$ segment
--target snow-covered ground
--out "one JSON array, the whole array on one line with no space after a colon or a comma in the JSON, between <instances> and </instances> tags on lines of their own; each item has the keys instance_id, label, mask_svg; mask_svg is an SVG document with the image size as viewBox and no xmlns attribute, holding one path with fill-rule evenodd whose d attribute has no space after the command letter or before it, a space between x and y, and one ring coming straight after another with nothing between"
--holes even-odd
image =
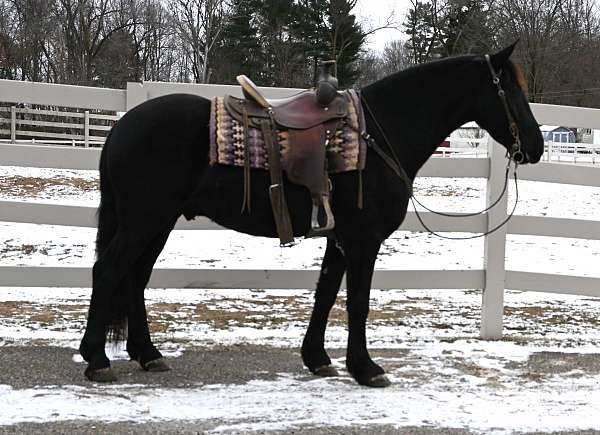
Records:
<instances>
[{"instance_id":1,"label":"snow-covered ground","mask_svg":"<svg viewBox=\"0 0 600 435\"><path fill-rule=\"evenodd\" d=\"M497 343L478 340L481 290L467 289L458 291L430 290L373 291L368 335L371 348L394 350L379 359L394 383L390 389L373 391L349 383L347 374L339 378L313 379L281 372L275 380L258 380L239 385L198 385L185 389L167 389L144 385L45 387L18 389L0 385L0 424L85 419L108 421L142 421L166 419L223 421L215 430L234 431L280 429L307 426L381 425L466 428L481 433L509 433L514 431L600 429L600 364L595 364L600 341L600 299L508 291L506 295L505 339ZM146 291L153 337L173 358L193 348L246 343L278 347L299 347L309 317L312 301L312 290L201 290L166 289ZM307 240L290 249L279 248L277 241L250 237L226 231L177 231L172 234L158 262L159 267L318 268L325 244L322 240ZM0 293L0 346L51 344L75 349L82 334L90 289L53 289L1 288ZM94 233L92 229L0 223L0 265L92 265ZM483 240L445 241L423 233L397 232L383 246L376 267L380 269L482 268ZM600 251L600 242L542 237L510 236L507 245L507 269L600 277L600 270L595 267ZM96 171L65 171L0 167L0 199L35 201L96 206ZM600 188L520 182L518 214L597 219L600 211ZM417 180L416 193L428 206L449 211L473 211L483 208L485 180L421 178ZM328 330L327 348L344 348L347 335L342 291ZM343 369L343 357L333 362Z\"/></svg>"}]
</instances>

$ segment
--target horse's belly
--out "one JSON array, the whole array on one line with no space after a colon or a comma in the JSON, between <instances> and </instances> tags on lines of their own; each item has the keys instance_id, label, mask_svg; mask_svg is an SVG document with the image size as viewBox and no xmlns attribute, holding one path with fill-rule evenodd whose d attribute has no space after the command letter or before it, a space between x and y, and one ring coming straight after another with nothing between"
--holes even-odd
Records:
<instances>
[{"instance_id":1,"label":"horse's belly","mask_svg":"<svg viewBox=\"0 0 600 435\"><path fill-rule=\"evenodd\" d=\"M188 218L192 216L205 216L227 228L255 236L272 237L278 237L275 224L269 195L270 179L267 171L253 170L250 177L250 195L244 208L244 169L217 165L207 169L198 188L189 202L184 213ZM285 193L295 237L305 236L310 228L310 220L312 205L309 192L306 188L289 183L285 183Z\"/></svg>"}]
</instances>

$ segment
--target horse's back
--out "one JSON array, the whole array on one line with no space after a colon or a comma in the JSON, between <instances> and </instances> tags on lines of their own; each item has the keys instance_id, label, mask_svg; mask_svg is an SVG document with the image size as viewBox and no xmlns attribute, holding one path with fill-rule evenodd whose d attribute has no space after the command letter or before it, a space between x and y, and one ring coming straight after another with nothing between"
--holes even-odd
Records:
<instances>
[{"instance_id":1,"label":"horse's back","mask_svg":"<svg viewBox=\"0 0 600 435\"><path fill-rule=\"evenodd\" d=\"M133 108L122 117L113 128L110 141L119 143L117 149L111 144L111 153L140 152L146 155L153 152L169 152L174 149L194 143L200 146L204 151L208 153L208 142L199 139L208 138L208 127L210 112L210 100L199 96L187 94L171 94L149 100Z\"/></svg>"}]
</instances>

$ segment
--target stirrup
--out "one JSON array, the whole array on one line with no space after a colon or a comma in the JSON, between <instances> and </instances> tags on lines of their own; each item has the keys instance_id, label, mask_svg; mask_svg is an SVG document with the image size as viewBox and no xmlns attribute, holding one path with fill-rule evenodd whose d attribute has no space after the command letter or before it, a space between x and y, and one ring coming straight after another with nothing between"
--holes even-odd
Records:
<instances>
[{"instance_id":1,"label":"stirrup","mask_svg":"<svg viewBox=\"0 0 600 435\"><path fill-rule=\"evenodd\" d=\"M316 237L323 236L334 228L335 224L335 220L329 203L329 199L328 195L322 195L322 203L323 209L325 213L325 222L323 226L319 225L318 217L319 211L320 206L313 203L311 221L311 229L306 237Z\"/></svg>"}]
</instances>

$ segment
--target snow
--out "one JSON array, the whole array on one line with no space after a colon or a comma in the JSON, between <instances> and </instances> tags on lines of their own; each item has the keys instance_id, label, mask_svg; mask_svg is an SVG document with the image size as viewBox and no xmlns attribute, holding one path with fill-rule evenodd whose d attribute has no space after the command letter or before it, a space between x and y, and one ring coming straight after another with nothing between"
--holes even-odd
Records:
<instances>
[{"instance_id":1,"label":"snow","mask_svg":"<svg viewBox=\"0 0 600 435\"><path fill-rule=\"evenodd\" d=\"M326 422L330 425L344 427L374 425L445 427L462 427L483 433L510 433L514 431L528 431L589 429L600 426L600 396L596 394L598 378L575 382L567 388L553 383L543 388L526 383L517 389L508 391L494 391L469 379L462 379L460 383L432 383L420 391L402 385L401 379L394 379L395 385L385 390L366 391L339 378L306 380L281 374L276 381L252 381L244 385L214 385L183 389L166 389L158 390L137 385L121 385L117 387L68 387L60 389L45 388L20 390L0 389L0 404L5 412L0 417L0 424L6 424L17 420L35 422L72 419L101 419L107 421L147 421L177 418L184 420L217 420L224 422L211 431L274 430L292 429L299 426L318 426ZM561 403L557 406L556 401L557 389L561 395ZM36 410L35 415L28 414L32 409Z\"/></svg>"},{"instance_id":2,"label":"snow","mask_svg":"<svg viewBox=\"0 0 600 435\"><path fill-rule=\"evenodd\" d=\"M274 380L256 380L240 385L197 385L180 390L146 385L39 387L20 390L0 384L0 425L80 419L135 422L170 420L216 422L212 432L264 431L317 426L407 426L467 428L478 433L510 433L517 431L583 430L600 427L600 371L564 370L531 377L531 361L544 352L594 357L600 342L600 301L588 297L506 291L505 340L491 343L478 339L481 298L480 290L381 290L373 291L368 335L370 348L397 350L376 360L387 369L393 385L381 391L358 387L343 370L344 358L333 360L343 376L324 380L281 372ZM151 323L161 326L152 334L162 351L174 359L190 348L242 344L299 348L314 299L312 290L270 290L252 289L222 290L155 289L145 292ZM306 240L290 250L279 248L277 241L246 236L227 231L174 231L157 263L157 267L250 268L318 268L324 249L324 240ZM0 307L9 308L8 315L0 316L0 346L53 344L74 349L74 360L84 365L75 354L83 329L91 289L0 288ZM0 265L90 266L94 259L94 229L7 223L0 223ZM510 235L507 242L507 269L599 277L600 241ZM482 267L483 240L445 241L423 233L397 232L383 245L376 267L380 269L478 269ZM600 214L600 189L522 181L519 186L517 214L592 219ZM459 212L480 210L484 205L485 180L419 178L415 192L424 203L436 209ZM88 206L97 205L98 192L78 188L76 182L64 187L53 184L30 195L0 188L0 199L35 201ZM0 182L11 177L96 181L96 171L63 171L28 168L0 167ZM327 348L345 348L347 336L342 293L327 332ZM123 350L114 352L115 358L125 358ZM515 199L511 186L509 204ZM223 313L219 319L209 313Z\"/></svg>"}]
</instances>

